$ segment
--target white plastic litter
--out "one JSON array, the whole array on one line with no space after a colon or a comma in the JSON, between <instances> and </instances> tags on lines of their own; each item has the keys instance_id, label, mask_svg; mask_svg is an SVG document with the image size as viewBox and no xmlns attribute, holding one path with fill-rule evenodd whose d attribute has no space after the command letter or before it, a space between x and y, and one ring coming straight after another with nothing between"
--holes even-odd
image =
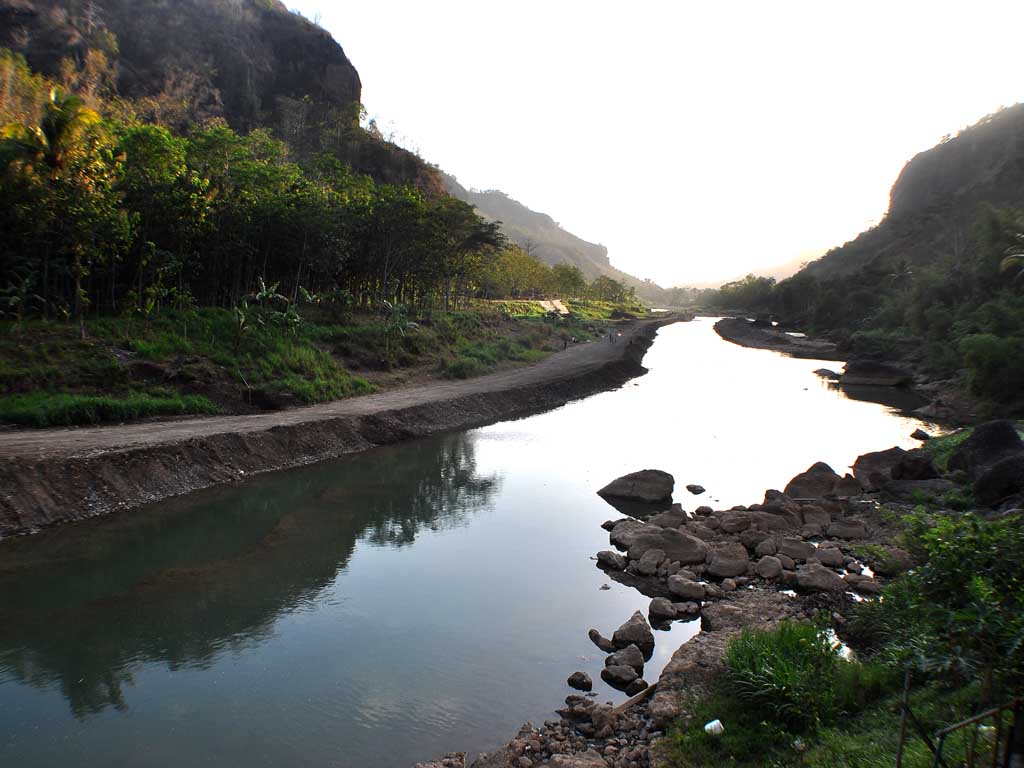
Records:
<instances>
[{"instance_id":1,"label":"white plastic litter","mask_svg":"<svg viewBox=\"0 0 1024 768\"><path fill-rule=\"evenodd\" d=\"M724 731L724 727L721 721L717 719L709 722L704 726L705 732L713 736L720 736Z\"/></svg>"}]
</instances>

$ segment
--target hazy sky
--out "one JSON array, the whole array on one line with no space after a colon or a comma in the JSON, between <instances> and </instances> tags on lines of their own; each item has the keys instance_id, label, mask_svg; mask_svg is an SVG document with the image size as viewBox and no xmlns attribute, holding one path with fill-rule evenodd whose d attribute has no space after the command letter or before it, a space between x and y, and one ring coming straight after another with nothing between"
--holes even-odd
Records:
<instances>
[{"instance_id":1,"label":"hazy sky","mask_svg":"<svg viewBox=\"0 0 1024 768\"><path fill-rule=\"evenodd\" d=\"M1024 58L1021 54L1024 2L817 0L813 2L665 2L578 0L337 2L329 0L285 0L333 33L362 76L364 105L386 130L390 122L401 141L472 188L498 188L535 210L545 211L578 236L606 245L615 266L666 285L715 281L811 255L842 243L877 221L886 209L891 185L907 159L994 110L1024 100Z\"/></svg>"}]
</instances>

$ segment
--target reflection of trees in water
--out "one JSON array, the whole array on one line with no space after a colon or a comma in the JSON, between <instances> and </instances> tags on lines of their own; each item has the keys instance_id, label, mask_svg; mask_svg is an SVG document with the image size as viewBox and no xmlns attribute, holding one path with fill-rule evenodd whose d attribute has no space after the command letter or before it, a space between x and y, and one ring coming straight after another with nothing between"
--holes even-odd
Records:
<instances>
[{"instance_id":1,"label":"reflection of trees in water","mask_svg":"<svg viewBox=\"0 0 1024 768\"><path fill-rule=\"evenodd\" d=\"M466 525L472 512L489 504L498 486L498 477L478 477L471 436L460 433L354 456L346 460L261 477L243 486L218 490L77 530L66 528L4 550L7 560L0 584L0 675L42 688L58 685L75 715L81 718L109 707L128 708L121 686L132 683L132 674L146 664L163 663L170 669L211 667L223 652L249 649L267 638L279 616L314 604L349 561L360 539L386 546L410 545L422 529L443 530ZM22 570L10 565L24 561Z\"/></svg>"},{"instance_id":2,"label":"reflection of trees in water","mask_svg":"<svg viewBox=\"0 0 1024 768\"><path fill-rule=\"evenodd\" d=\"M376 545L404 546L413 543L418 533L426 526L433 531L448 530L465 525L469 514L488 505L499 484L498 476L481 477L477 475L474 447L461 433L457 439L447 439L435 450L417 450L415 460L403 462L391 477L396 489L395 497L383 497L373 504L379 514L369 525L367 540Z\"/></svg>"}]
</instances>

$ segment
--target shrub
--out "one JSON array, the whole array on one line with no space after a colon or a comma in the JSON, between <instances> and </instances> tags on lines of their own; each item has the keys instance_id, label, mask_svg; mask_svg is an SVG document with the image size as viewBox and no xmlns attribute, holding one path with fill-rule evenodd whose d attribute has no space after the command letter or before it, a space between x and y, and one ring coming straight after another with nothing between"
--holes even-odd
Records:
<instances>
[{"instance_id":1,"label":"shrub","mask_svg":"<svg viewBox=\"0 0 1024 768\"><path fill-rule=\"evenodd\" d=\"M485 373L488 369L487 365L482 362L477 358L461 356L454 361L448 363L445 367L445 374L448 378L465 379L477 376Z\"/></svg>"}]
</instances>

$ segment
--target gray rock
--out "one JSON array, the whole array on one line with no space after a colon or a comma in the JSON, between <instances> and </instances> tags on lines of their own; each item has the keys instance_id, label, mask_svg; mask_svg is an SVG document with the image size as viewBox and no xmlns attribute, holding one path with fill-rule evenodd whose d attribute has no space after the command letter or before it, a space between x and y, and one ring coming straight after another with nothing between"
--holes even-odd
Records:
<instances>
[{"instance_id":1,"label":"gray rock","mask_svg":"<svg viewBox=\"0 0 1024 768\"><path fill-rule=\"evenodd\" d=\"M864 490L860 482L852 474L846 473L836 486L833 492L835 496L846 498L854 496L859 496Z\"/></svg>"},{"instance_id":2,"label":"gray rock","mask_svg":"<svg viewBox=\"0 0 1024 768\"><path fill-rule=\"evenodd\" d=\"M601 496L653 504L670 500L674 486L674 478L668 473L658 470L645 469L640 471L628 474L614 480L597 492Z\"/></svg>"},{"instance_id":3,"label":"gray rock","mask_svg":"<svg viewBox=\"0 0 1024 768\"><path fill-rule=\"evenodd\" d=\"M930 440L932 436L927 432L922 429L918 428L911 433L910 437L917 440L924 441Z\"/></svg>"},{"instance_id":4,"label":"gray rock","mask_svg":"<svg viewBox=\"0 0 1024 768\"><path fill-rule=\"evenodd\" d=\"M601 678L609 685L619 690L624 690L628 685L639 677L635 669L629 666L621 665L613 665L604 668L601 672Z\"/></svg>"},{"instance_id":5,"label":"gray rock","mask_svg":"<svg viewBox=\"0 0 1024 768\"><path fill-rule=\"evenodd\" d=\"M687 521L687 515L681 508L677 510L678 505L675 505L673 509L668 511L662 512L647 519L648 524L657 526L663 528L678 528L684 525Z\"/></svg>"},{"instance_id":6,"label":"gray rock","mask_svg":"<svg viewBox=\"0 0 1024 768\"><path fill-rule=\"evenodd\" d=\"M731 578L724 578L721 583L721 587L724 592L734 592L737 588L737 584L735 580Z\"/></svg>"},{"instance_id":7,"label":"gray rock","mask_svg":"<svg viewBox=\"0 0 1024 768\"><path fill-rule=\"evenodd\" d=\"M1019 493L1024 490L1024 453L1019 453L1006 456L979 470L973 488L974 494L977 500L981 504L994 507L1002 501Z\"/></svg>"},{"instance_id":8,"label":"gray rock","mask_svg":"<svg viewBox=\"0 0 1024 768\"><path fill-rule=\"evenodd\" d=\"M809 504L801 506L800 513L804 524L815 524L823 526L827 526L831 521L831 517L830 513L818 505Z\"/></svg>"},{"instance_id":9,"label":"gray rock","mask_svg":"<svg viewBox=\"0 0 1024 768\"><path fill-rule=\"evenodd\" d=\"M607 550L598 552L597 557L597 562L611 570L621 571L625 569L628 564L628 560L622 555L612 551Z\"/></svg>"},{"instance_id":10,"label":"gray rock","mask_svg":"<svg viewBox=\"0 0 1024 768\"><path fill-rule=\"evenodd\" d=\"M642 575L651 576L656 573L659 565L666 560L666 554L663 550L651 548L647 550L636 563L635 568L636 573Z\"/></svg>"},{"instance_id":11,"label":"gray rock","mask_svg":"<svg viewBox=\"0 0 1024 768\"><path fill-rule=\"evenodd\" d=\"M698 614L700 611L700 606L695 602L681 602L672 604L677 613L677 616L690 616Z\"/></svg>"},{"instance_id":12,"label":"gray rock","mask_svg":"<svg viewBox=\"0 0 1024 768\"><path fill-rule=\"evenodd\" d=\"M813 544L791 537L785 537L777 540L777 552L785 555L795 561L802 561L814 556L815 552L815 548Z\"/></svg>"},{"instance_id":13,"label":"gray rock","mask_svg":"<svg viewBox=\"0 0 1024 768\"><path fill-rule=\"evenodd\" d=\"M710 506L702 505L698 506L694 512L695 515L702 516L707 516L713 514L713 510Z\"/></svg>"},{"instance_id":14,"label":"gray rock","mask_svg":"<svg viewBox=\"0 0 1024 768\"><path fill-rule=\"evenodd\" d=\"M648 612L651 617L656 620L661 621L671 620L676 618L676 611L673 605L667 598L661 597L657 597L651 600Z\"/></svg>"},{"instance_id":15,"label":"gray rock","mask_svg":"<svg viewBox=\"0 0 1024 768\"><path fill-rule=\"evenodd\" d=\"M634 643L643 653L645 658L650 658L653 653L655 642L653 633L646 619L642 613L638 611L633 614L631 618L617 629L613 635L612 642L616 649L623 649Z\"/></svg>"},{"instance_id":16,"label":"gray rock","mask_svg":"<svg viewBox=\"0 0 1024 768\"><path fill-rule=\"evenodd\" d=\"M894 447L884 451L872 452L859 456L853 464L853 474L866 491L880 490L891 478L892 470L906 452L902 448Z\"/></svg>"},{"instance_id":17,"label":"gray rock","mask_svg":"<svg viewBox=\"0 0 1024 768\"><path fill-rule=\"evenodd\" d=\"M832 568L842 567L844 564L844 557L842 552L837 548L819 546L816 551L815 558L823 565Z\"/></svg>"},{"instance_id":18,"label":"gray rock","mask_svg":"<svg viewBox=\"0 0 1024 768\"><path fill-rule=\"evenodd\" d=\"M912 382L912 377L909 372L893 364L867 359L851 360L846 363L840 382L842 386L885 386L898 387L907 385Z\"/></svg>"},{"instance_id":19,"label":"gray rock","mask_svg":"<svg viewBox=\"0 0 1024 768\"><path fill-rule=\"evenodd\" d=\"M670 593L686 600L703 600L705 596L705 589L703 585L681 575L668 576L667 585Z\"/></svg>"},{"instance_id":20,"label":"gray rock","mask_svg":"<svg viewBox=\"0 0 1024 768\"><path fill-rule=\"evenodd\" d=\"M629 684L625 689L625 693L630 696L634 696L640 693L649 687L647 682L640 677Z\"/></svg>"},{"instance_id":21,"label":"gray rock","mask_svg":"<svg viewBox=\"0 0 1024 768\"><path fill-rule=\"evenodd\" d=\"M646 523L632 519L624 519L618 521L610 533L609 539L613 546L621 550L628 550L635 540L637 536L644 532L653 530L657 530L656 526L651 526Z\"/></svg>"},{"instance_id":22,"label":"gray rock","mask_svg":"<svg viewBox=\"0 0 1024 768\"><path fill-rule=\"evenodd\" d=\"M930 454L923 450L917 449L905 453L891 469L891 480L927 480L939 477L939 473L934 464Z\"/></svg>"},{"instance_id":23,"label":"gray rock","mask_svg":"<svg viewBox=\"0 0 1024 768\"><path fill-rule=\"evenodd\" d=\"M751 521L750 515L743 511L730 511L722 513L719 517L720 529L722 532L731 534L740 532L749 528Z\"/></svg>"},{"instance_id":24,"label":"gray rock","mask_svg":"<svg viewBox=\"0 0 1024 768\"><path fill-rule=\"evenodd\" d=\"M686 565L704 562L708 548L705 542L689 534L678 530L646 526L644 530L634 533L629 550L630 559L640 559L648 549L657 549L663 551L670 562L677 562Z\"/></svg>"},{"instance_id":25,"label":"gray rock","mask_svg":"<svg viewBox=\"0 0 1024 768\"><path fill-rule=\"evenodd\" d=\"M843 592L846 588L846 582L835 572L817 563L802 566L797 572L797 584L802 590L825 592Z\"/></svg>"},{"instance_id":26,"label":"gray rock","mask_svg":"<svg viewBox=\"0 0 1024 768\"><path fill-rule=\"evenodd\" d=\"M609 655L605 661L605 666L625 666L633 668L638 674L642 674L645 661L645 657L639 648L635 645L630 645L625 648Z\"/></svg>"},{"instance_id":27,"label":"gray rock","mask_svg":"<svg viewBox=\"0 0 1024 768\"><path fill-rule=\"evenodd\" d=\"M784 494L792 499L803 498L819 498L833 493L836 486L841 479L830 466L822 462L817 462L806 471L796 476L789 482L784 490Z\"/></svg>"},{"instance_id":28,"label":"gray rock","mask_svg":"<svg viewBox=\"0 0 1024 768\"><path fill-rule=\"evenodd\" d=\"M949 470L965 470L971 477L977 478L981 469L992 465L1008 456L1024 453L1024 444L1017 432L1014 423L1008 420L995 420L978 425L969 437L960 444L951 456L948 463Z\"/></svg>"},{"instance_id":29,"label":"gray rock","mask_svg":"<svg viewBox=\"0 0 1024 768\"><path fill-rule=\"evenodd\" d=\"M777 545L773 538L766 539L756 546L755 551L755 555L760 556L774 556L777 552Z\"/></svg>"},{"instance_id":30,"label":"gray rock","mask_svg":"<svg viewBox=\"0 0 1024 768\"><path fill-rule=\"evenodd\" d=\"M724 542L715 545L708 555L706 573L717 578L722 578L740 576L746 574L749 564L749 557L746 549L740 542Z\"/></svg>"},{"instance_id":31,"label":"gray rock","mask_svg":"<svg viewBox=\"0 0 1024 768\"><path fill-rule=\"evenodd\" d=\"M851 519L845 520L837 520L830 524L827 529L827 534L831 537L850 540L855 539L861 539L867 537L867 530L865 525L862 521Z\"/></svg>"},{"instance_id":32,"label":"gray rock","mask_svg":"<svg viewBox=\"0 0 1024 768\"><path fill-rule=\"evenodd\" d=\"M778 558L771 555L764 555L757 563L755 567L756 573L763 578L771 580L779 578L783 571L782 563Z\"/></svg>"},{"instance_id":33,"label":"gray rock","mask_svg":"<svg viewBox=\"0 0 1024 768\"><path fill-rule=\"evenodd\" d=\"M586 752L574 754L556 754L552 755L551 760L546 764L552 768L606 768L606 763L603 757L596 751L589 748Z\"/></svg>"},{"instance_id":34,"label":"gray rock","mask_svg":"<svg viewBox=\"0 0 1024 768\"><path fill-rule=\"evenodd\" d=\"M591 640L598 648L606 653L610 653L615 651L615 646L611 640L605 637L596 629L593 628L589 630L588 635Z\"/></svg>"},{"instance_id":35,"label":"gray rock","mask_svg":"<svg viewBox=\"0 0 1024 768\"><path fill-rule=\"evenodd\" d=\"M696 495L700 495L705 493L706 489L702 486L698 484L689 484L685 487L691 494Z\"/></svg>"},{"instance_id":36,"label":"gray rock","mask_svg":"<svg viewBox=\"0 0 1024 768\"><path fill-rule=\"evenodd\" d=\"M777 553L776 557L780 561L785 571L791 571L795 569L796 565L795 561L791 558L783 553Z\"/></svg>"},{"instance_id":37,"label":"gray rock","mask_svg":"<svg viewBox=\"0 0 1024 768\"><path fill-rule=\"evenodd\" d=\"M578 671L571 674L567 680L567 684L574 689L584 691L592 691L593 683L589 675L580 671Z\"/></svg>"}]
</instances>

